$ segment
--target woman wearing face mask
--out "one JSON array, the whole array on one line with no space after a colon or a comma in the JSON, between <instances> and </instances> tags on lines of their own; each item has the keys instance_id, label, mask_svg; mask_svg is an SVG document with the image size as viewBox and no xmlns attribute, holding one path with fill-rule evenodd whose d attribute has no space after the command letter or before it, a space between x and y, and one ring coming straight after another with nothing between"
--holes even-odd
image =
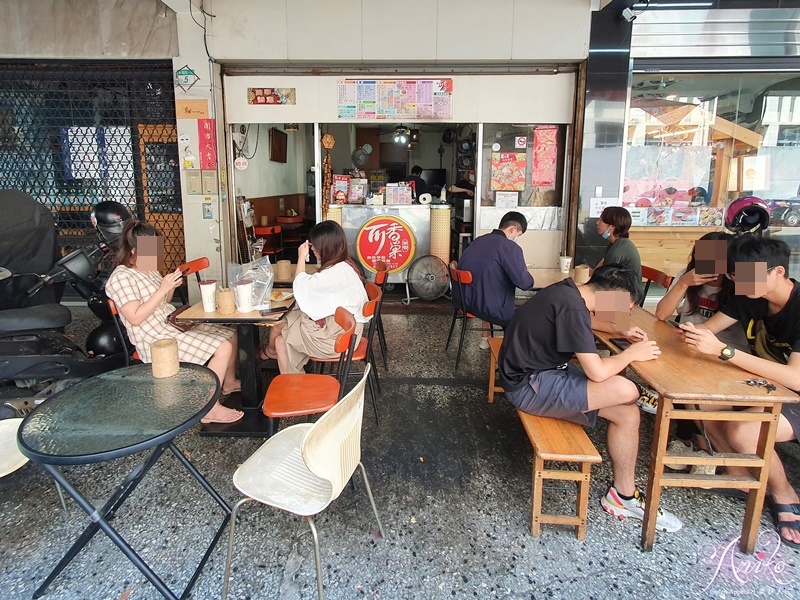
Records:
<instances>
[{"instance_id":1,"label":"woman wearing face mask","mask_svg":"<svg viewBox=\"0 0 800 600\"><path fill-rule=\"evenodd\" d=\"M608 240L610 244L606 250L604 256L595 268L599 268L605 264L619 264L624 268L635 272L641 281L641 260L638 250L629 238L629 231L631 224L631 215L624 207L610 206L604 209L597 223L597 230L604 240Z\"/></svg>"}]
</instances>

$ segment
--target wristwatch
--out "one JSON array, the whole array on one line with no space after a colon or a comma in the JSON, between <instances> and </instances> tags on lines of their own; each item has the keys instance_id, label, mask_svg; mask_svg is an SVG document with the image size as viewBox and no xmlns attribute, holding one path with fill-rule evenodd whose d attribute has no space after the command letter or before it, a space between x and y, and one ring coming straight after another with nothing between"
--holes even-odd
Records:
<instances>
[{"instance_id":1,"label":"wristwatch","mask_svg":"<svg viewBox=\"0 0 800 600\"><path fill-rule=\"evenodd\" d=\"M724 361L731 359L735 354L735 348L730 345L726 345L721 351L719 358Z\"/></svg>"}]
</instances>

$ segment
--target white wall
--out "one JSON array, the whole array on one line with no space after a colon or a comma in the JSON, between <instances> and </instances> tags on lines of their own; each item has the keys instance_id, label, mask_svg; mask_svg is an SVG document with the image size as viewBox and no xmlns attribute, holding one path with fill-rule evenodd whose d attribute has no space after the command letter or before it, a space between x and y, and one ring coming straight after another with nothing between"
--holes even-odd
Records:
<instances>
[{"instance_id":1,"label":"white wall","mask_svg":"<svg viewBox=\"0 0 800 600\"><path fill-rule=\"evenodd\" d=\"M305 172L313 163L313 150L311 161L307 157L307 147L311 144L312 126L301 124L299 132L287 132L287 163L282 163L269 160L269 134L270 126L252 124L244 151L249 161L248 168L242 171L233 170L234 190L236 195L242 194L249 198L288 194L306 193ZM231 129L238 133L239 125L233 124ZM278 128L283 130L283 125L279 123ZM256 133L259 138L256 148ZM234 139L238 137L234 132Z\"/></svg>"},{"instance_id":2,"label":"white wall","mask_svg":"<svg viewBox=\"0 0 800 600\"><path fill-rule=\"evenodd\" d=\"M452 115L451 122L472 123L484 122L499 123L532 122L543 123L572 123L575 88L575 74L571 73L541 75L469 75L453 76ZM363 78L363 74L355 77L261 75L257 76L224 76L226 118L231 122L245 123L324 122L330 123L356 121L338 118L338 81L347 78ZM247 87L260 88L275 87L296 89L296 104L273 106L247 104ZM410 79L427 77L403 76ZM405 125L415 121L404 120Z\"/></svg>"},{"instance_id":3,"label":"white wall","mask_svg":"<svg viewBox=\"0 0 800 600\"><path fill-rule=\"evenodd\" d=\"M178 37L175 13L160 0L119 0L112 2L105 0L0 0L0 58L98 59L126 59L153 58L168 59L178 54Z\"/></svg>"},{"instance_id":4,"label":"white wall","mask_svg":"<svg viewBox=\"0 0 800 600\"><path fill-rule=\"evenodd\" d=\"M230 0L210 2L207 10L216 16L209 22L209 45L212 55L219 60L242 60L331 62L338 61L399 62L432 61L449 64L479 61L574 62L587 57L591 0L404 0L400 2L381 0ZM396 41L392 36L393 27L402 28L402 38Z\"/></svg>"}]
</instances>

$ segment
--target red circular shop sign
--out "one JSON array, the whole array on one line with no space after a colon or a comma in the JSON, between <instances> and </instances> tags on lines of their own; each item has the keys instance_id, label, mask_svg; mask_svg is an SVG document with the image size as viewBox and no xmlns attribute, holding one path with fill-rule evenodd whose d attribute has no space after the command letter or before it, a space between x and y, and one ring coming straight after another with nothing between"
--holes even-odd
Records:
<instances>
[{"instance_id":1,"label":"red circular shop sign","mask_svg":"<svg viewBox=\"0 0 800 600\"><path fill-rule=\"evenodd\" d=\"M411 227L404 221L397 217L386 215L370 218L363 224L356 237L356 248L359 259L362 265L374 272L374 266L377 261L384 261L388 266L390 274L405 269L413 259L416 248L416 241Z\"/></svg>"}]
</instances>

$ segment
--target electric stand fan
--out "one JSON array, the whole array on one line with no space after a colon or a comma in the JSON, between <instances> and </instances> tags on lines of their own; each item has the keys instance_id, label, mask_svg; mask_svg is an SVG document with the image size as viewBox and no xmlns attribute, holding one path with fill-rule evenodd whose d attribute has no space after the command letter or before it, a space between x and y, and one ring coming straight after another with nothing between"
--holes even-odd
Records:
<instances>
[{"instance_id":1,"label":"electric stand fan","mask_svg":"<svg viewBox=\"0 0 800 600\"><path fill-rule=\"evenodd\" d=\"M408 306L413 299L430 301L446 295L449 289L448 266L438 257L431 255L425 255L413 261L406 271L406 298L401 301Z\"/></svg>"}]
</instances>

